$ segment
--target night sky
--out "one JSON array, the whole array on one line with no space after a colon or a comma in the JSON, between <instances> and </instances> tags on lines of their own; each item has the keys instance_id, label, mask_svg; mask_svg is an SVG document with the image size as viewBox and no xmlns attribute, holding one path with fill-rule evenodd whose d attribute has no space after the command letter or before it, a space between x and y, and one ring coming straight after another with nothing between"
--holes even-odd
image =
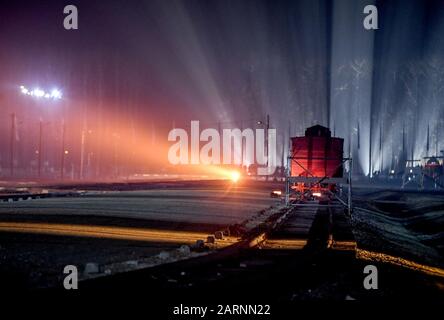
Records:
<instances>
[{"instance_id":1,"label":"night sky","mask_svg":"<svg viewBox=\"0 0 444 320\"><path fill-rule=\"evenodd\" d=\"M16 112L20 139L17 143L16 168L32 168L39 118L45 122L45 159L48 172L58 163L61 125L63 118L67 129L67 145L71 152L68 161L73 173L77 169L82 129L89 132L87 148L91 154L91 176L105 175L119 163L120 167L131 166L137 172L151 169L151 163L162 166L166 158L167 132L174 126L185 128L193 120L200 120L204 127L252 127L269 113L272 127L277 128L280 151L289 132L292 136L302 134L307 126L318 123L329 126L336 135L345 138L346 152L349 146L361 172L396 168L403 158L416 158L439 152L444 146L441 138L444 133L444 1L376 1L350 0L324 1L199 0L171 1L89 1L4 1L0 8L0 108L3 112L0 122L0 165L5 176L9 165L10 114ZM40 103L19 95L19 85L47 88L57 86L65 92L63 102ZM79 30L66 31L63 27L63 7L73 3L79 10ZM379 14L379 30L363 29L363 8L368 4L376 4ZM160 149L154 157L151 153L153 145ZM430 134L428 151L426 145L428 126Z\"/></svg>"}]
</instances>

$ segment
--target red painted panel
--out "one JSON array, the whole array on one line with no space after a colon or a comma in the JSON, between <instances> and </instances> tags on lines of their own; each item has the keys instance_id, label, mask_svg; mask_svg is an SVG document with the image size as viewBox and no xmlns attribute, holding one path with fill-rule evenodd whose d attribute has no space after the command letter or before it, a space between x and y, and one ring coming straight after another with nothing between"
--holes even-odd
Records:
<instances>
[{"instance_id":1,"label":"red painted panel","mask_svg":"<svg viewBox=\"0 0 444 320\"><path fill-rule=\"evenodd\" d=\"M343 139L339 138L332 138L328 136L307 136L303 137L296 137L292 138L292 155L294 158L291 163L291 176L320 177L343 177L343 171L342 163L343 157Z\"/></svg>"}]
</instances>

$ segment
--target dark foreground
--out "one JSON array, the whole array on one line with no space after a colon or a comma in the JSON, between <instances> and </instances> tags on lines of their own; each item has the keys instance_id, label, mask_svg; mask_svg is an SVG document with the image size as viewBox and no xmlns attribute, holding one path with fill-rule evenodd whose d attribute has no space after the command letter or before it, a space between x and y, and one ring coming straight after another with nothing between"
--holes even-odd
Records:
<instances>
[{"instance_id":1,"label":"dark foreground","mask_svg":"<svg viewBox=\"0 0 444 320\"><path fill-rule=\"evenodd\" d=\"M359 189L355 193L355 211L350 219L338 208L333 212L323 208L307 209L296 209L276 229L269 229L280 213L272 214L262 223L243 235L239 235L239 241L218 250L200 249L201 256L126 272L118 272L105 276L86 278L80 282L77 292L88 296L107 296L118 297L123 294L147 301L147 305L171 316L175 305L207 305L217 313L217 304L270 304L279 310L278 305L290 305L303 301L342 301L353 300L369 302L405 301L444 302L443 225L444 195L437 194ZM82 267L93 259L99 266L122 261L133 263L186 244L191 246L191 238L174 242L118 239L10 232L0 232L2 283L8 290L21 292L30 290L36 294L42 290L61 296L75 294L62 288L63 275L61 271L66 264L76 264ZM118 217L108 217L102 213L98 215L47 215L31 212L33 207L28 207L26 212L13 214L8 211L1 215L1 222L36 222L149 229L168 230L173 234L184 230L206 235L227 227L230 222L213 223L209 220L189 221L169 217L156 220ZM366 275L363 271L368 264L376 266L378 271L378 289L366 290L363 284ZM268 229L267 240L252 247L245 246L249 239ZM238 218L236 224L251 217L252 213ZM190 201L179 192L182 201ZM267 188L262 185L259 189L266 193ZM226 217L236 217L235 211ZM144 201L151 201L149 196Z\"/></svg>"}]
</instances>

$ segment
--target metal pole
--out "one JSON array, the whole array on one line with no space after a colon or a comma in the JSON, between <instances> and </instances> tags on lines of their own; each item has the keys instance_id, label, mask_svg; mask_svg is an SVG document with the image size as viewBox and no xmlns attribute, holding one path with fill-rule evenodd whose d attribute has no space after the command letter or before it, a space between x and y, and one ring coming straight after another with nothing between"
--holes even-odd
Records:
<instances>
[{"instance_id":1,"label":"metal pole","mask_svg":"<svg viewBox=\"0 0 444 320\"><path fill-rule=\"evenodd\" d=\"M348 215L351 216L352 208L352 172L353 162L351 158L349 159L350 163L350 169L348 175L348 180L349 178L348 185Z\"/></svg>"},{"instance_id":2,"label":"metal pole","mask_svg":"<svg viewBox=\"0 0 444 320\"><path fill-rule=\"evenodd\" d=\"M268 158L268 134L270 126L270 116L267 114L266 132L266 140L267 144L266 142L267 154L267 160ZM268 164L268 159L267 161L267 166Z\"/></svg>"},{"instance_id":3,"label":"metal pole","mask_svg":"<svg viewBox=\"0 0 444 320\"><path fill-rule=\"evenodd\" d=\"M16 132L15 124L16 120L15 119L16 116L15 113L12 113L11 116L11 127L10 146L10 176L13 177L14 175L14 148L15 130Z\"/></svg>"},{"instance_id":4,"label":"metal pole","mask_svg":"<svg viewBox=\"0 0 444 320\"><path fill-rule=\"evenodd\" d=\"M221 122L219 121L217 121L218 132L219 136L223 136L222 128L221 127ZM221 140L223 139L219 139L219 142L218 147L220 151L221 146L221 144L223 149L223 142ZM222 152L221 154L220 152L219 159L216 160L219 160L221 164L223 160Z\"/></svg>"},{"instance_id":5,"label":"metal pole","mask_svg":"<svg viewBox=\"0 0 444 320\"><path fill-rule=\"evenodd\" d=\"M86 128L82 129L81 140L81 147L80 164L80 173L79 177L81 181L82 180L84 175L84 161L85 143L85 136L86 130L84 129Z\"/></svg>"},{"instance_id":6,"label":"metal pole","mask_svg":"<svg viewBox=\"0 0 444 320\"><path fill-rule=\"evenodd\" d=\"M61 162L61 179L63 182L64 178L64 171L65 153L65 122L63 119L62 126L62 145Z\"/></svg>"},{"instance_id":7,"label":"metal pole","mask_svg":"<svg viewBox=\"0 0 444 320\"><path fill-rule=\"evenodd\" d=\"M267 113L266 134L265 132L266 138L266 151L267 162L266 164L268 168L269 155L269 151L268 144L269 140L268 139L268 135L270 124L270 117ZM270 180L269 179L268 174L266 177L266 181Z\"/></svg>"},{"instance_id":8,"label":"metal pole","mask_svg":"<svg viewBox=\"0 0 444 320\"><path fill-rule=\"evenodd\" d=\"M240 120L240 124L241 138L241 153L240 157L241 161L241 171L243 170L244 162L244 140L242 136L243 128L243 120Z\"/></svg>"},{"instance_id":9,"label":"metal pole","mask_svg":"<svg viewBox=\"0 0 444 320\"><path fill-rule=\"evenodd\" d=\"M373 175L372 160L372 125L372 121L373 117L371 116L370 115L370 120L369 137L369 159L368 157L369 165L369 177L370 179Z\"/></svg>"},{"instance_id":10,"label":"metal pole","mask_svg":"<svg viewBox=\"0 0 444 320\"><path fill-rule=\"evenodd\" d=\"M42 119L40 119L39 126L39 140L38 157L38 178L42 177L41 176L41 169L42 151L42 138L43 126Z\"/></svg>"},{"instance_id":11,"label":"metal pole","mask_svg":"<svg viewBox=\"0 0 444 320\"><path fill-rule=\"evenodd\" d=\"M290 155L288 155L287 160L286 179L286 183L285 200L285 204L288 205L289 205L289 197L290 187L290 183L289 179L291 175L290 166Z\"/></svg>"},{"instance_id":12,"label":"metal pole","mask_svg":"<svg viewBox=\"0 0 444 320\"><path fill-rule=\"evenodd\" d=\"M380 129L380 140L379 147L381 155L380 172L381 176L383 174L383 170L384 170L383 166L384 162L384 156L383 139L383 123L381 120Z\"/></svg>"}]
</instances>

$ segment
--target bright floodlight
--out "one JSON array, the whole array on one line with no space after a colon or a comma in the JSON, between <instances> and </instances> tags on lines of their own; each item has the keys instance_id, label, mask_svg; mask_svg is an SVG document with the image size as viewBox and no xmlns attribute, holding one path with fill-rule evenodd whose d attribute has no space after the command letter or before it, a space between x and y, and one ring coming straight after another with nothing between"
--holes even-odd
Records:
<instances>
[{"instance_id":1,"label":"bright floodlight","mask_svg":"<svg viewBox=\"0 0 444 320\"><path fill-rule=\"evenodd\" d=\"M51 91L51 95L50 96L55 99L60 99L62 98L62 94L61 91L57 90L58 89L54 89Z\"/></svg>"},{"instance_id":2,"label":"bright floodlight","mask_svg":"<svg viewBox=\"0 0 444 320\"><path fill-rule=\"evenodd\" d=\"M37 88L32 91L32 95L33 95L39 98L40 97L44 97L45 95L45 91L42 90L38 88Z\"/></svg>"},{"instance_id":3,"label":"bright floodlight","mask_svg":"<svg viewBox=\"0 0 444 320\"><path fill-rule=\"evenodd\" d=\"M39 88L36 88L32 90L27 89L24 85L20 86L20 90L22 94L27 95L33 96L39 98L52 99L56 100L62 98L62 93L61 91L57 89L53 89L51 92L47 92Z\"/></svg>"},{"instance_id":4,"label":"bright floodlight","mask_svg":"<svg viewBox=\"0 0 444 320\"><path fill-rule=\"evenodd\" d=\"M20 87L22 93L25 94L29 94L29 90L23 86Z\"/></svg>"},{"instance_id":5,"label":"bright floodlight","mask_svg":"<svg viewBox=\"0 0 444 320\"><path fill-rule=\"evenodd\" d=\"M240 178L240 173L236 171L232 171L230 174L230 178L233 182L237 182Z\"/></svg>"}]
</instances>

